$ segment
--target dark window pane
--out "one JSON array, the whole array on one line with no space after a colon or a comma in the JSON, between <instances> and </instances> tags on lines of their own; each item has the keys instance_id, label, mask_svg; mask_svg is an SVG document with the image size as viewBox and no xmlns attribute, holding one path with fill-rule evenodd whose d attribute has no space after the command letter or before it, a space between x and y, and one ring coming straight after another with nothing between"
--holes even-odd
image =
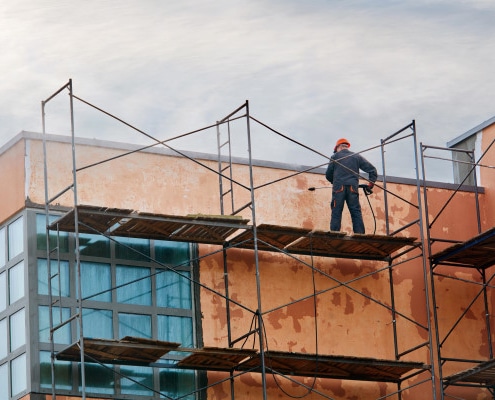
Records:
<instances>
[{"instance_id":1,"label":"dark window pane","mask_svg":"<svg viewBox=\"0 0 495 400\"><path fill-rule=\"evenodd\" d=\"M55 360L55 366L54 364L55 374L55 385L57 389L72 390L72 373L71 362L67 361L63 361ZM50 353L41 351L40 354L40 386L43 388L52 388L51 373Z\"/></svg>"},{"instance_id":2,"label":"dark window pane","mask_svg":"<svg viewBox=\"0 0 495 400\"><path fill-rule=\"evenodd\" d=\"M195 378L194 371L190 370L162 369L159 371L160 392L171 398L179 398L189 400L194 400L195 398L194 394L195 386ZM187 396L185 396L189 393L193 393Z\"/></svg>"},{"instance_id":3,"label":"dark window pane","mask_svg":"<svg viewBox=\"0 0 495 400\"><path fill-rule=\"evenodd\" d=\"M103 235L91 234L79 234L79 240L80 254L84 256L89 256L110 258L110 240Z\"/></svg>"},{"instance_id":4,"label":"dark window pane","mask_svg":"<svg viewBox=\"0 0 495 400\"><path fill-rule=\"evenodd\" d=\"M37 250L46 250L46 219L45 214L36 214L37 245ZM59 242L60 252L68 252L68 237L69 237L67 232L59 232ZM57 246L57 231L50 231L49 235L50 237L50 249L55 249ZM49 223L53 222L59 218L59 216L50 215L49 218Z\"/></svg>"},{"instance_id":5,"label":"dark window pane","mask_svg":"<svg viewBox=\"0 0 495 400\"><path fill-rule=\"evenodd\" d=\"M149 261L150 253L150 241L147 239L142 239L119 237L115 239L117 242L115 246L115 250L116 258L121 259L141 261Z\"/></svg>"},{"instance_id":6,"label":"dark window pane","mask_svg":"<svg viewBox=\"0 0 495 400\"><path fill-rule=\"evenodd\" d=\"M120 381L121 383L121 390L123 394L131 394L143 396L153 396L153 382L152 369L148 367L128 366L121 366L121 372L123 376ZM132 378L128 380L126 377Z\"/></svg>"},{"instance_id":7,"label":"dark window pane","mask_svg":"<svg viewBox=\"0 0 495 400\"><path fill-rule=\"evenodd\" d=\"M109 365L101 365L94 363L85 363L86 391L91 393L104 394L114 394L115 375L113 371L113 366ZM79 385L80 392L82 389L81 385ZM79 370L81 368L79 363Z\"/></svg>"},{"instance_id":8,"label":"dark window pane","mask_svg":"<svg viewBox=\"0 0 495 400\"><path fill-rule=\"evenodd\" d=\"M155 256L156 260L162 263L169 265L187 265L189 261L189 244L187 243L166 241L154 241L155 252Z\"/></svg>"}]
</instances>

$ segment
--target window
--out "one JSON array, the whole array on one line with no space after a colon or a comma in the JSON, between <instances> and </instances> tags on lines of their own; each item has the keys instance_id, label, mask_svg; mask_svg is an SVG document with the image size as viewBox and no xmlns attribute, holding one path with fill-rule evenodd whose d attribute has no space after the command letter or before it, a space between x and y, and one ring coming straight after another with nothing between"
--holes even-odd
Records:
<instances>
[{"instance_id":1,"label":"window","mask_svg":"<svg viewBox=\"0 0 495 400\"><path fill-rule=\"evenodd\" d=\"M83 336L87 338L115 340L128 336L178 342L187 347L194 346L193 308L192 269L189 243L181 243L131 238L106 238L100 235L79 234L80 258L81 296L83 300ZM194 392L196 381L196 372L183 370L159 370L149 367L126 365L103 365L85 362L86 391L95 397L160 399L164 397L154 391L161 390L172 398ZM52 295L62 294L62 309L57 305L53 307L52 312L54 326L78 313L78 273L71 249L75 242L74 235L61 232L57 237L66 251L54 252L51 261ZM38 293L40 300L38 307L39 325L41 390L46 394L51 388L50 354L48 350L50 321L49 276L46 254L46 220L42 214L37 214L37 245ZM80 381L73 363L55 360L57 375L56 387L68 391L70 395L80 394ZM73 342L80 335L76 318L73 323L64 325L54 333L54 341L57 349ZM57 236L50 234L50 247L54 246ZM171 358L176 361L179 354L172 354ZM183 398L196 399L196 394ZM150 258L156 258L159 264ZM165 266L177 270L168 270Z\"/></svg>"},{"instance_id":2,"label":"window","mask_svg":"<svg viewBox=\"0 0 495 400\"><path fill-rule=\"evenodd\" d=\"M113 314L111 310L88 309L83 309L83 328L84 336L89 338L112 339L113 337L113 329L112 318Z\"/></svg>"},{"instance_id":3,"label":"window","mask_svg":"<svg viewBox=\"0 0 495 400\"><path fill-rule=\"evenodd\" d=\"M0 312L5 310L7 306L7 292L6 287L7 289L6 282L6 274L7 273L4 272L0 273Z\"/></svg>"},{"instance_id":4,"label":"window","mask_svg":"<svg viewBox=\"0 0 495 400\"><path fill-rule=\"evenodd\" d=\"M69 235L65 232L59 232L57 235L57 231L51 230L49 236L49 241L50 249L55 249L58 247L61 252L67 253L69 248L68 241ZM45 214L37 214L36 217L37 243L37 250L46 250L47 243L46 242L46 218ZM49 218L49 223L53 222L60 217L52 214Z\"/></svg>"},{"instance_id":5,"label":"window","mask_svg":"<svg viewBox=\"0 0 495 400\"><path fill-rule=\"evenodd\" d=\"M0 268L2 268L6 263L6 252L6 229L1 227L0 232Z\"/></svg>"},{"instance_id":6,"label":"window","mask_svg":"<svg viewBox=\"0 0 495 400\"><path fill-rule=\"evenodd\" d=\"M25 353L11 361L11 378L12 396L15 396L23 391L27 389L27 376L26 357Z\"/></svg>"},{"instance_id":7,"label":"window","mask_svg":"<svg viewBox=\"0 0 495 400\"><path fill-rule=\"evenodd\" d=\"M50 339L49 306L39 306L38 312L39 318L39 338L40 342L50 343ZM70 322L58 328L54 333L53 339L54 343L69 344L71 343L71 337ZM61 323L61 322L69 320L70 316L70 308L62 308L61 310L57 307L53 307L52 309L53 327ZM63 320L59 320L61 316Z\"/></svg>"},{"instance_id":8,"label":"window","mask_svg":"<svg viewBox=\"0 0 495 400\"><path fill-rule=\"evenodd\" d=\"M191 309L191 293L190 274L189 272L181 271L177 271L163 270L156 274L157 296L157 305L160 307L178 308Z\"/></svg>"},{"instance_id":9,"label":"window","mask_svg":"<svg viewBox=\"0 0 495 400\"><path fill-rule=\"evenodd\" d=\"M57 389L63 389L68 390L72 389L72 370L70 362L55 360L54 368L55 370L55 385ZM42 351L40 354L40 367L41 371L40 378L40 384L42 388L51 389L52 385L51 374L51 365L50 352Z\"/></svg>"},{"instance_id":10,"label":"window","mask_svg":"<svg viewBox=\"0 0 495 400\"><path fill-rule=\"evenodd\" d=\"M82 298L88 300L109 302L112 298L112 284L110 264L93 262L82 261L81 264L82 290Z\"/></svg>"},{"instance_id":11,"label":"window","mask_svg":"<svg viewBox=\"0 0 495 400\"><path fill-rule=\"evenodd\" d=\"M132 267L119 265L117 268L117 301L121 303L141 305L151 305L151 282L150 269L142 267Z\"/></svg>"},{"instance_id":12,"label":"window","mask_svg":"<svg viewBox=\"0 0 495 400\"><path fill-rule=\"evenodd\" d=\"M8 226L8 252L9 260L12 259L23 252L24 246L23 223L23 219L24 218L20 217Z\"/></svg>"},{"instance_id":13,"label":"window","mask_svg":"<svg viewBox=\"0 0 495 400\"><path fill-rule=\"evenodd\" d=\"M10 316L10 350L13 351L17 349L26 344L25 316L25 309L21 309L21 310Z\"/></svg>"},{"instance_id":14,"label":"window","mask_svg":"<svg viewBox=\"0 0 495 400\"><path fill-rule=\"evenodd\" d=\"M22 261L9 269L9 304L12 304L24 297L24 261Z\"/></svg>"},{"instance_id":15,"label":"window","mask_svg":"<svg viewBox=\"0 0 495 400\"><path fill-rule=\"evenodd\" d=\"M190 347L193 345L192 328L192 319L187 317L159 315L158 318L158 339L160 340L180 343L184 347Z\"/></svg>"},{"instance_id":16,"label":"window","mask_svg":"<svg viewBox=\"0 0 495 400\"><path fill-rule=\"evenodd\" d=\"M8 355L7 334L7 319L5 318L1 320L0 321L0 360L4 359Z\"/></svg>"},{"instance_id":17,"label":"window","mask_svg":"<svg viewBox=\"0 0 495 400\"><path fill-rule=\"evenodd\" d=\"M151 396L153 393L151 389L153 388L153 378L152 369L148 367L128 366L121 366L121 372L123 376L120 380L122 394L130 394L144 396Z\"/></svg>"},{"instance_id":18,"label":"window","mask_svg":"<svg viewBox=\"0 0 495 400\"><path fill-rule=\"evenodd\" d=\"M150 257L150 241L147 239L141 239L120 237L116 239L117 243L115 247L115 255L117 259L133 260L138 261L149 261Z\"/></svg>"},{"instance_id":19,"label":"window","mask_svg":"<svg viewBox=\"0 0 495 400\"><path fill-rule=\"evenodd\" d=\"M56 296L60 295L64 297L70 297L70 291L69 263L65 261L51 260L51 272L52 278L51 282L52 288L52 295ZM47 268L48 264L46 259L37 259L38 267L38 294L43 295L48 295L49 293L48 285L49 273Z\"/></svg>"},{"instance_id":20,"label":"window","mask_svg":"<svg viewBox=\"0 0 495 400\"><path fill-rule=\"evenodd\" d=\"M144 338L151 338L151 315L139 315L135 314L119 313L119 334L120 338L127 336L139 337Z\"/></svg>"},{"instance_id":21,"label":"window","mask_svg":"<svg viewBox=\"0 0 495 400\"><path fill-rule=\"evenodd\" d=\"M7 399L9 398L8 371L8 363L3 363L5 364L0 365L0 398L3 399Z\"/></svg>"}]
</instances>

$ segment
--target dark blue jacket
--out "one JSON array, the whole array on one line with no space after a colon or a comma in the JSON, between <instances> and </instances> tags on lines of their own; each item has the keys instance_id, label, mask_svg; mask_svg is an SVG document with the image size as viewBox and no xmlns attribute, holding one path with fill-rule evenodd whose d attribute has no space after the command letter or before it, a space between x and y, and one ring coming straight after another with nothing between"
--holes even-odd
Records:
<instances>
[{"instance_id":1,"label":"dark blue jacket","mask_svg":"<svg viewBox=\"0 0 495 400\"><path fill-rule=\"evenodd\" d=\"M377 171L375 167L361 155L354 153L347 149L342 150L333 154L326 171L326 177L328 181L332 183L335 189L339 189L344 185L351 185L357 188L359 181L359 171L361 170L369 174L369 180L374 183L377 178Z\"/></svg>"}]
</instances>

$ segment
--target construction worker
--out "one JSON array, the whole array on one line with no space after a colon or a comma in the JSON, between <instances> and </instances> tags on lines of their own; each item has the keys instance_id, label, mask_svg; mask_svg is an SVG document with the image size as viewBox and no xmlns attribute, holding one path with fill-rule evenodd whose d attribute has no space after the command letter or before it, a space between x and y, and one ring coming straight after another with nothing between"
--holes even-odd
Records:
<instances>
[{"instance_id":1,"label":"construction worker","mask_svg":"<svg viewBox=\"0 0 495 400\"><path fill-rule=\"evenodd\" d=\"M333 184L332 193L330 231L340 231L343 208L346 202L351 216L354 233L364 234L365 231L359 199L359 171L361 170L368 173L368 189L372 189L377 178L377 171L375 167L362 156L350 151L350 143L346 138L341 138L336 143L333 154L326 171L326 179Z\"/></svg>"}]
</instances>

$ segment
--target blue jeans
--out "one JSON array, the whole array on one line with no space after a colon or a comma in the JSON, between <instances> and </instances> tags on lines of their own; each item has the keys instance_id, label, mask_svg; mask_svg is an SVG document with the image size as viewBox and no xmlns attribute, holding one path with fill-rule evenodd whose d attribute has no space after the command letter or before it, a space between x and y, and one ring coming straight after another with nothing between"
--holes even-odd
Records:
<instances>
[{"instance_id":1,"label":"blue jeans","mask_svg":"<svg viewBox=\"0 0 495 400\"><path fill-rule=\"evenodd\" d=\"M351 216L354 233L364 234L365 231L359 199L358 186L345 185L340 187L333 187L331 206L331 211L330 231L340 231L341 227L341 222L344 203L346 203Z\"/></svg>"}]
</instances>

